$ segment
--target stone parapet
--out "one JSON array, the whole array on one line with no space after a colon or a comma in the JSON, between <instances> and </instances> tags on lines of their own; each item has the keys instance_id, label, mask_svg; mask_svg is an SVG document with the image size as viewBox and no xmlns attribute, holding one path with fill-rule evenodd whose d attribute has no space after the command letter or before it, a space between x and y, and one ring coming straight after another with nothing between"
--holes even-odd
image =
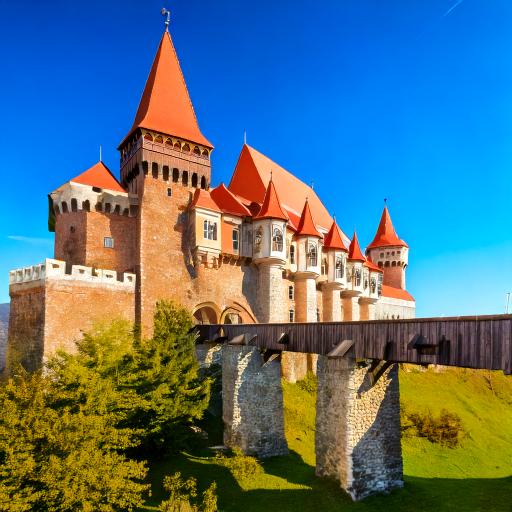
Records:
<instances>
[{"instance_id":1,"label":"stone parapet","mask_svg":"<svg viewBox=\"0 0 512 512\"><path fill-rule=\"evenodd\" d=\"M288 449L284 429L283 399L280 364L277 360L265 363L258 348L247 346L237 346L225 345L222 351L222 386L224 433L224 442L226 446L240 448L244 453L261 457L268 457L288 454Z\"/></svg>"},{"instance_id":2,"label":"stone parapet","mask_svg":"<svg viewBox=\"0 0 512 512\"><path fill-rule=\"evenodd\" d=\"M387 369L372 388L368 373L368 362L359 363L349 358L329 358L325 356L319 356L318 365L318 384L316 430L316 472L318 476L336 479L355 501L376 493L389 491L403 486L403 471L400 438L400 414L398 372L398 366L394 365Z\"/></svg>"},{"instance_id":3,"label":"stone parapet","mask_svg":"<svg viewBox=\"0 0 512 512\"><path fill-rule=\"evenodd\" d=\"M77 281L83 283L87 283L99 285L109 285L128 290L135 290L136 277L135 274L126 272L122 274L122 280L118 280L117 272L112 270L100 269L79 265L73 265L70 272L67 272L66 265L64 261L53 259L47 259L42 263L10 271L9 276L10 291L14 291L20 287L27 287L27 285L41 285L43 281L52 280Z\"/></svg>"}]
</instances>

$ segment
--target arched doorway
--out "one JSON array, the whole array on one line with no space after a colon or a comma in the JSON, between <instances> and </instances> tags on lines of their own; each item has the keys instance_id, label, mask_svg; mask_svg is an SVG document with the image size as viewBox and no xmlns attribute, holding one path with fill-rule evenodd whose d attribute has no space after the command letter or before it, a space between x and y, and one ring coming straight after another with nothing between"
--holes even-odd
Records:
<instances>
[{"instance_id":1,"label":"arched doorway","mask_svg":"<svg viewBox=\"0 0 512 512\"><path fill-rule=\"evenodd\" d=\"M219 323L219 314L218 309L212 304L203 304L196 307L193 314L195 321L200 324L215 324Z\"/></svg>"}]
</instances>

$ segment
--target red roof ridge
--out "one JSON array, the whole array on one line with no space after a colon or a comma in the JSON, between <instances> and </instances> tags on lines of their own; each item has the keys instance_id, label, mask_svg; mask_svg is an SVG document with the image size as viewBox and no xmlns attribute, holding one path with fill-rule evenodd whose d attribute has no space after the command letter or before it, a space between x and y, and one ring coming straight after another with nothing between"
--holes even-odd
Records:
<instances>
[{"instance_id":1,"label":"red roof ridge","mask_svg":"<svg viewBox=\"0 0 512 512\"><path fill-rule=\"evenodd\" d=\"M253 219L262 219L269 218L280 219L286 221L290 220L288 216L281 206L272 178L269 182L265 195L263 203L258 213Z\"/></svg>"},{"instance_id":2,"label":"red roof ridge","mask_svg":"<svg viewBox=\"0 0 512 512\"><path fill-rule=\"evenodd\" d=\"M210 191L210 196L221 209L223 213L227 213L239 216L252 216L250 210L245 206L241 202L232 192L227 189L223 182L222 183Z\"/></svg>"},{"instance_id":3,"label":"red roof ridge","mask_svg":"<svg viewBox=\"0 0 512 512\"><path fill-rule=\"evenodd\" d=\"M132 127L123 142L138 128L146 128L157 132L182 138L212 148L213 146L204 136L200 130L195 112L181 68L178 57L169 32L165 31L162 37L143 91Z\"/></svg>"},{"instance_id":4,"label":"red roof ridge","mask_svg":"<svg viewBox=\"0 0 512 512\"><path fill-rule=\"evenodd\" d=\"M364 262L367 260L366 259L362 253L360 247L356 232L355 230L350 244L349 249L348 259L351 260Z\"/></svg>"},{"instance_id":5,"label":"red roof ridge","mask_svg":"<svg viewBox=\"0 0 512 512\"><path fill-rule=\"evenodd\" d=\"M394 228L387 206L385 206L383 211L375 237L367 249L392 246L409 247L404 241L399 238Z\"/></svg>"},{"instance_id":6,"label":"red roof ridge","mask_svg":"<svg viewBox=\"0 0 512 512\"><path fill-rule=\"evenodd\" d=\"M409 301L415 302L414 298L408 291L398 288L393 287L388 285L382 285L382 290L381 295L385 297L394 298Z\"/></svg>"},{"instance_id":7,"label":"red roof ridge","mask_svg":"<svg viewBox=\"0 0 512 512\"><path fill-rule=\"evenodd\" d=\"M72 182L118 192L126 193L126 190L121 185L113 174L101 160L88 169L69 181Z\"/></svg>"},{"instance_id":8,"label":"red roof ridge","mask_svg":"<svg viewBox=\"0 0 512 512\"><path fill-rule=\"evenodd\" d=\"M321 234L317 229L313 219L308 199L306 199L302 212L296 234L298 236L314 236L322 238Z\"/></svg>"},{"instance_id":9,"label":"red roof ridge","mask_svg":"<svg viewBox=\"0 0 512 512\"><path fill-rule=\"evenodd\" d=\"M334 219L329 232L325 235L324 242L324 248L329 249L338 249L342 250L346 252L348 251L343 241L342 233L340 229L335 220Z\"/></svg>"},{"instance_id":10,"label":"red roof ridge","mask_svg":"<svg viewBox=\"0 0 512 512\"><path fill-rule=\"evenodd\" d=\"M217 212L222 213L219 207L213 199L210 194L210 192L199 188L195 190L191 205L190 207L193 208L198 207L208 209Z\"/></svg>"}]
</instances>

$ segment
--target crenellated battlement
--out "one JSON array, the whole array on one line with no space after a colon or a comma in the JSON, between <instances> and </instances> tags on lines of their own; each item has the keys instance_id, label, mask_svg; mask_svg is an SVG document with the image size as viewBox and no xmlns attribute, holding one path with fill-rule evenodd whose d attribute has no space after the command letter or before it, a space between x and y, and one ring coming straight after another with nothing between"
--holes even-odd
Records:
<instances>
[{"instance_id":1,"label":"crenellated battlement","mask_svg":"<svg viewBox=\"0 0 512 512\"><path fill-rule=\"evenodd\" d=\"M10 271L9 276L9 283L11 288L20 285L30 283L35 284L39 282L51 280L79 281L94 284L106 285L106 284L125 289L135 289L136 278L135 274L126 272L122 274L122 279L119 279L116 271L77 265L71 266L71 272L67 272L65 261L47 258L43 263Z\"/></svg>"}]
</instances>

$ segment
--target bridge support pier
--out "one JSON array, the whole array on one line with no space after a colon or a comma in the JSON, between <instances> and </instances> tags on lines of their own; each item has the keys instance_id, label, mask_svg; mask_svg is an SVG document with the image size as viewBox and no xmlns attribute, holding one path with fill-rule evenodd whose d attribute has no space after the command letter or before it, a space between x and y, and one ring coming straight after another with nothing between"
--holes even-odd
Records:
<instances>
[{"instance_id":1,"label":"bridge support pier","mask_svg":"<svg viewBox=\"0 0 512 512\"><path fill-rule=\"evenodd\" d=\"M265 363L259 349L251 346L227 345L223 347L222 360L222 379L224 442L227 447L238 447L246 454L255 455L261 458L288 454L288 449L284 431L284 418L280 363L276 360Z\"/></svg>"},{"instance_id":2,"label":"bridge support pier","mask_svg":"<svg viewBox=\"0 0 512 512\"><path fill-rule=\"evenodd\" d=\"M389 491L403 486L403 471L400 438L400 417L398 369L396 364L387 369L377 382L371 387L368 371L369 361L360 363L348 357L334 358L319 355L318 368L318 386L316 428L316 476L328 477L338 480L353 500L359 500L376 493Z\"/></svg>"}]
</instances>

